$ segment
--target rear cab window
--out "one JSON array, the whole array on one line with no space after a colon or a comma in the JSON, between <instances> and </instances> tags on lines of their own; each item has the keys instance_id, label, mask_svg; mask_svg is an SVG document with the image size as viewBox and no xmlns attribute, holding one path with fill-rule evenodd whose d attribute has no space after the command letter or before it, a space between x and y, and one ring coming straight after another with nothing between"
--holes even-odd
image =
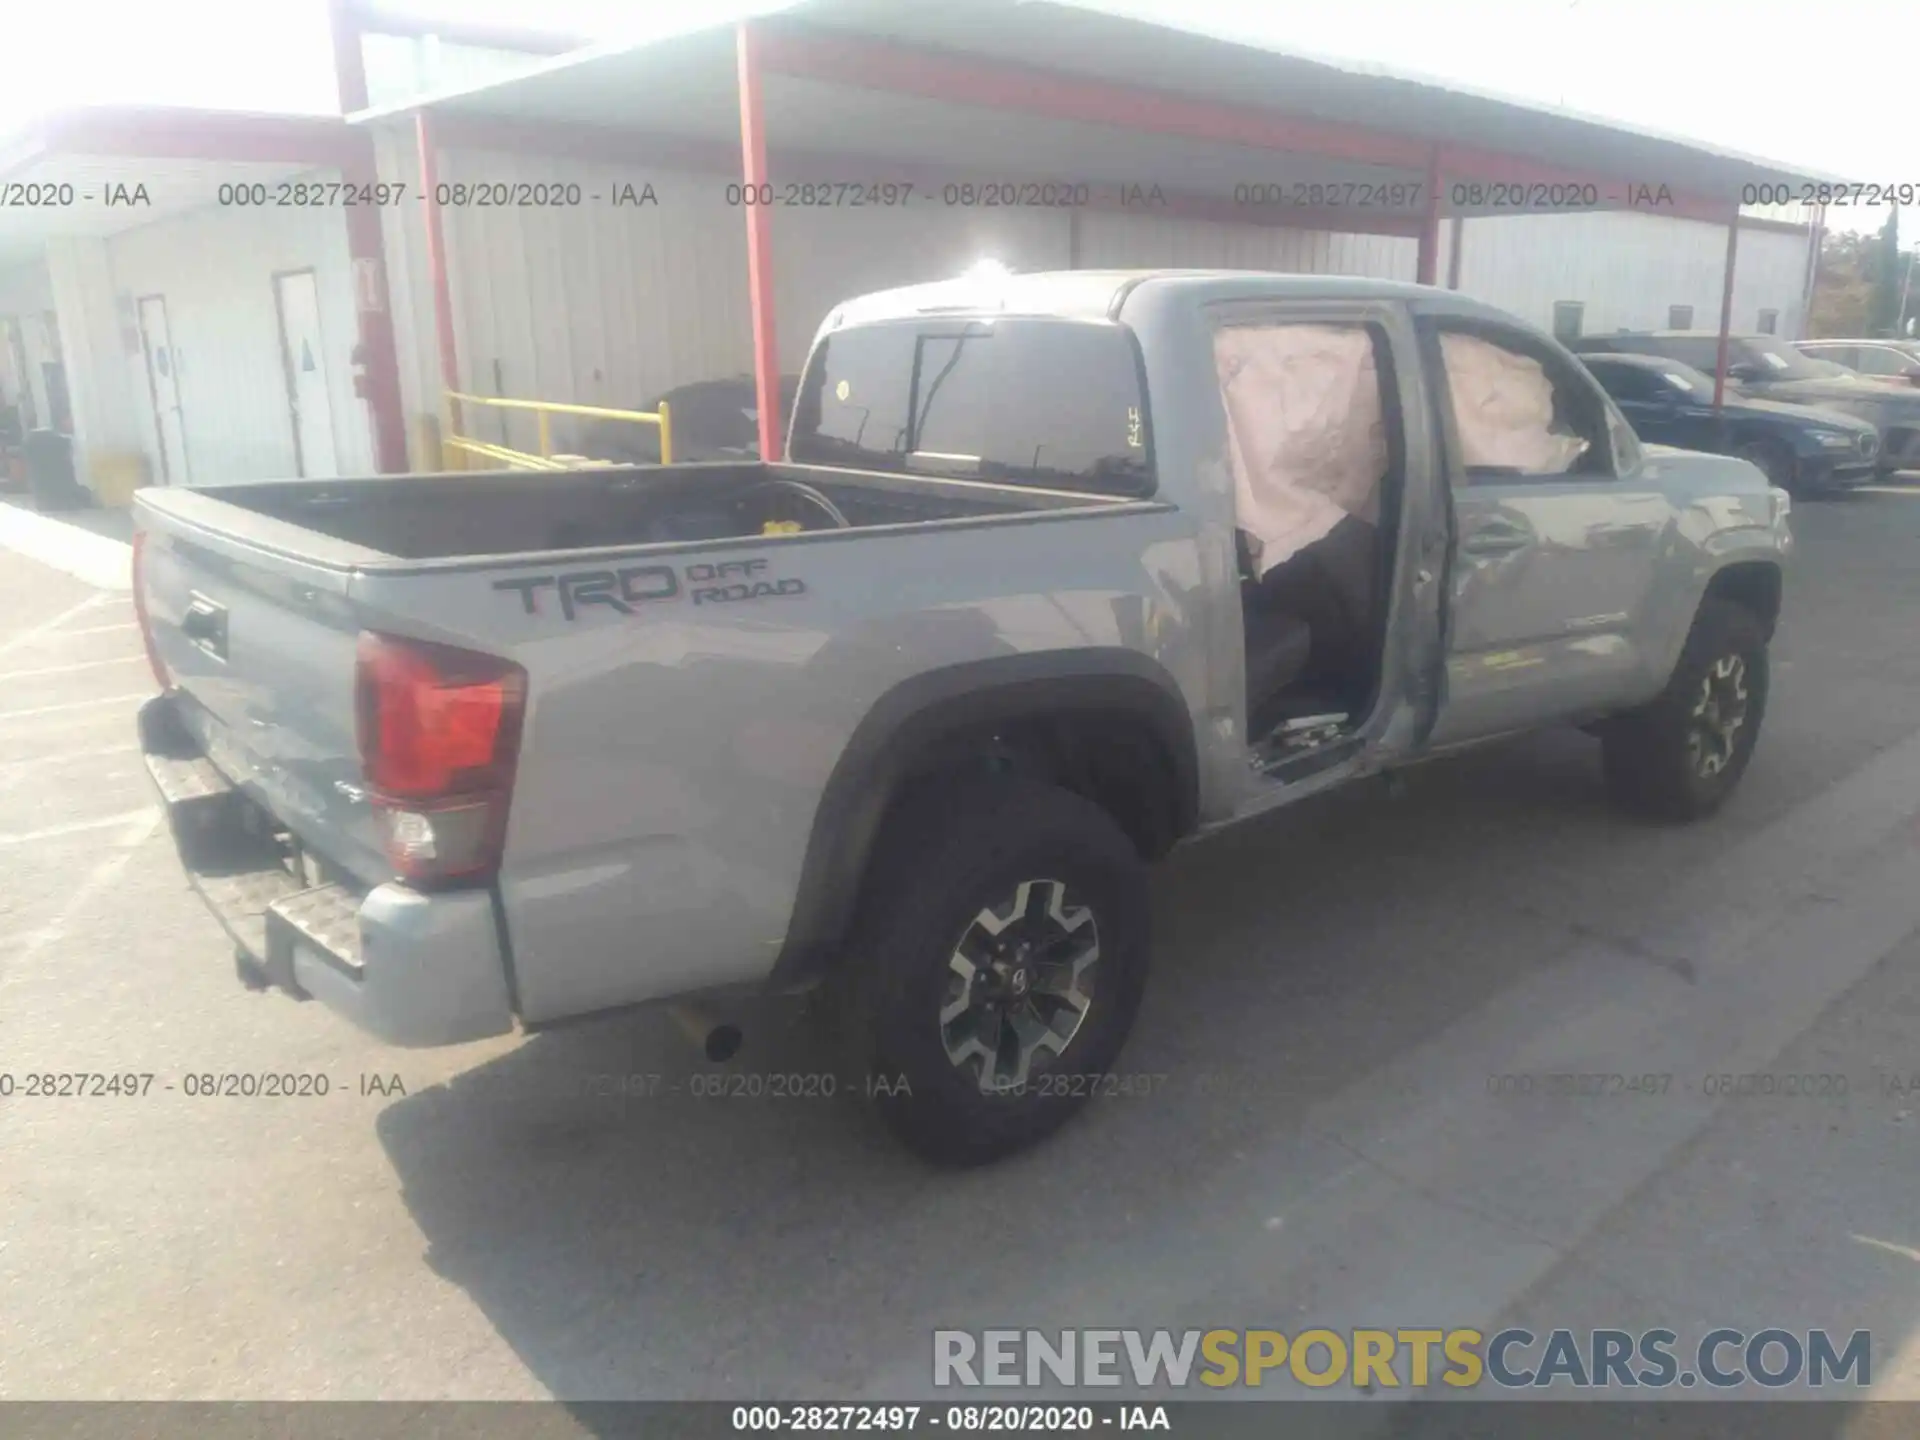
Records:
<instances>
[{"instance_id":1,"label":"rear cab window","mask_svg":"<svg viewBox=\"0 0 1920 1440\"><path fill-rule=\"evenodd\" d=\"M1058 318L1002 317L980 318L919 317L852 326L819 340L802 377L788 449L791 461L1139 498L1155 491L1143 368L1132 332L1114 323Z\"/></svg>"}]
</instances>

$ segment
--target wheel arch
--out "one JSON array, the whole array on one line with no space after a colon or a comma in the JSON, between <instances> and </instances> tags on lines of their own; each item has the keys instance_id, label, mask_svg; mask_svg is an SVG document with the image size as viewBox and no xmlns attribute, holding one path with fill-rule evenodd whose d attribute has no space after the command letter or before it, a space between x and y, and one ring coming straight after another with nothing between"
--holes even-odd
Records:
<instances>
[{"instance_id":1,"label":"wheel arch","mask_svg":"<svg viewBox=\"0 0 1920 1440\"><path fill-rule=\"evenodd\" d=\"M1702 600L1716 599L1740 605L1759 618L1768 641L1772 639L1780 613L1784 584L1783 569L1775 559L1740 559L1725 564L1709 578Z\"/></svg>"},{"instance_id":2,"label":"wheel arch","mask_svg":"<svg viewBox=\"0 0 1920 1440\"><path fill-rule=\"evenodd\" d=\"M1177 684L1163 666L1136 651L1104 648L995 657L926 671L885 692L856 727L829 778L813 819L792 915L768 984L775 990L801 989L823 977L852 927L866 874L884 825L894 808L921 783L976 763L1022 770L1045 766L1046 777L1081 792L1111 812L1145 858L1156 858L1198 826L1199 766L1192 716Z\"/></svg>"}]
</instances>

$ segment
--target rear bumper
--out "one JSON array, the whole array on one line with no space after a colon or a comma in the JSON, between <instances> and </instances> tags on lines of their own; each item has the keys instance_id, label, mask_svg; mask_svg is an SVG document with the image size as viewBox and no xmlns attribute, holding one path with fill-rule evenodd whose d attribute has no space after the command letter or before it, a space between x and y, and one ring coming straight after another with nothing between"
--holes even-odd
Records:
<instances>
[{"instance_id":1,"label":"rear bumper","mask_svg":"<svg viewBox=\"0 0 1920 1440\"><path fill-rule=\"evenodd\" d=\"M337 883L313 884L298 868L271 815L236 787L201 753L175 712L172 696L149 700L138 714L143 758L163 804L187 877L232 938L240 977L253 985L269 985L299 999L316 999L387 1043L412 1047L451 1044L505 1033L513 1028L513 1008L492 893L485 889L425 894L391 882L363 891Z\"/></svg>"}]
</instances>

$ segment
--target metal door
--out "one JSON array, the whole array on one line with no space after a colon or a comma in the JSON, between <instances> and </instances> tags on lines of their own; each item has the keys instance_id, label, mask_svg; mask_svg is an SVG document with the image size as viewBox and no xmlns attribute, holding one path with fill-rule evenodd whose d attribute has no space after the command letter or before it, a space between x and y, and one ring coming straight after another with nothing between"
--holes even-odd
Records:
<instances>
[{"instance_id":1,"label":"metal door","mask_svg":"<svg viewBox=\"0 0 1920 1440\"><path fill-rule=\"evenodd\" d=\"M1633 685L1644 669L1645 615L1653 587L1659 543L1673 517L1672 503L1641 462L1637 445L1618 457L1603 391L1590 376L1524 332L1492 321L1444 316L1424 328L1423 347L1438 396L1451 487L1455 542L1449 579L1447 700L1432 737L1437 746L1537 726L1605 704ZM1563 401L1581 413L1582 432L1591 427L1592 468L1534 474L1470 469L1465 462L1453 417L1451 393L1439 343L1441 329L1463 331L1541 363Z\"/></svg>"},{"instance_id":2,"label":"metal door","mask_svg":"<svg viewBox=\"0 0 1920 1440\"><path fill-rule=\"evenodd\" d=\"M139 299L138 315L157 434L159 438L164 483L182 486L191 483L185 440L184 421L178 379L178 358L171 341L165 300L157 294Z\"/></svg>"},{"instance_id":3,"label":"metal door","mask_svg":"<svg viewBox=\"0 0 1920 1440\"><path fill-rule=\"evenodd\" d=\"M283 361L296 448L296 464L299 475L305 478L329 478L339 475L334 436L332 410L321 334L319 301L315 273L309 269L274 276Z\"/></svg>"}]
</instances>

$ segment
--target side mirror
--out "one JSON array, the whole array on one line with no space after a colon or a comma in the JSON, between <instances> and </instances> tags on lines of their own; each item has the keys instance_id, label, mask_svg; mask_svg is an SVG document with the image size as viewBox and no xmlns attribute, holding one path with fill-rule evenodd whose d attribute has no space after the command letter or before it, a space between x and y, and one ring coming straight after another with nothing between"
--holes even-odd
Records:
<instances>
[{"instance_id":1,"label":"side mirror","mask_svg":"<svg viewBox=\"0 0 1920 1440\"><path fill-rule=\"evenodd\" d=\"M1762 373L1759 367L1749 362L1730 362L1726 373L1728 379L1740 382L1748 382L1760 379Z\"/></svg>"}]
</instances>

